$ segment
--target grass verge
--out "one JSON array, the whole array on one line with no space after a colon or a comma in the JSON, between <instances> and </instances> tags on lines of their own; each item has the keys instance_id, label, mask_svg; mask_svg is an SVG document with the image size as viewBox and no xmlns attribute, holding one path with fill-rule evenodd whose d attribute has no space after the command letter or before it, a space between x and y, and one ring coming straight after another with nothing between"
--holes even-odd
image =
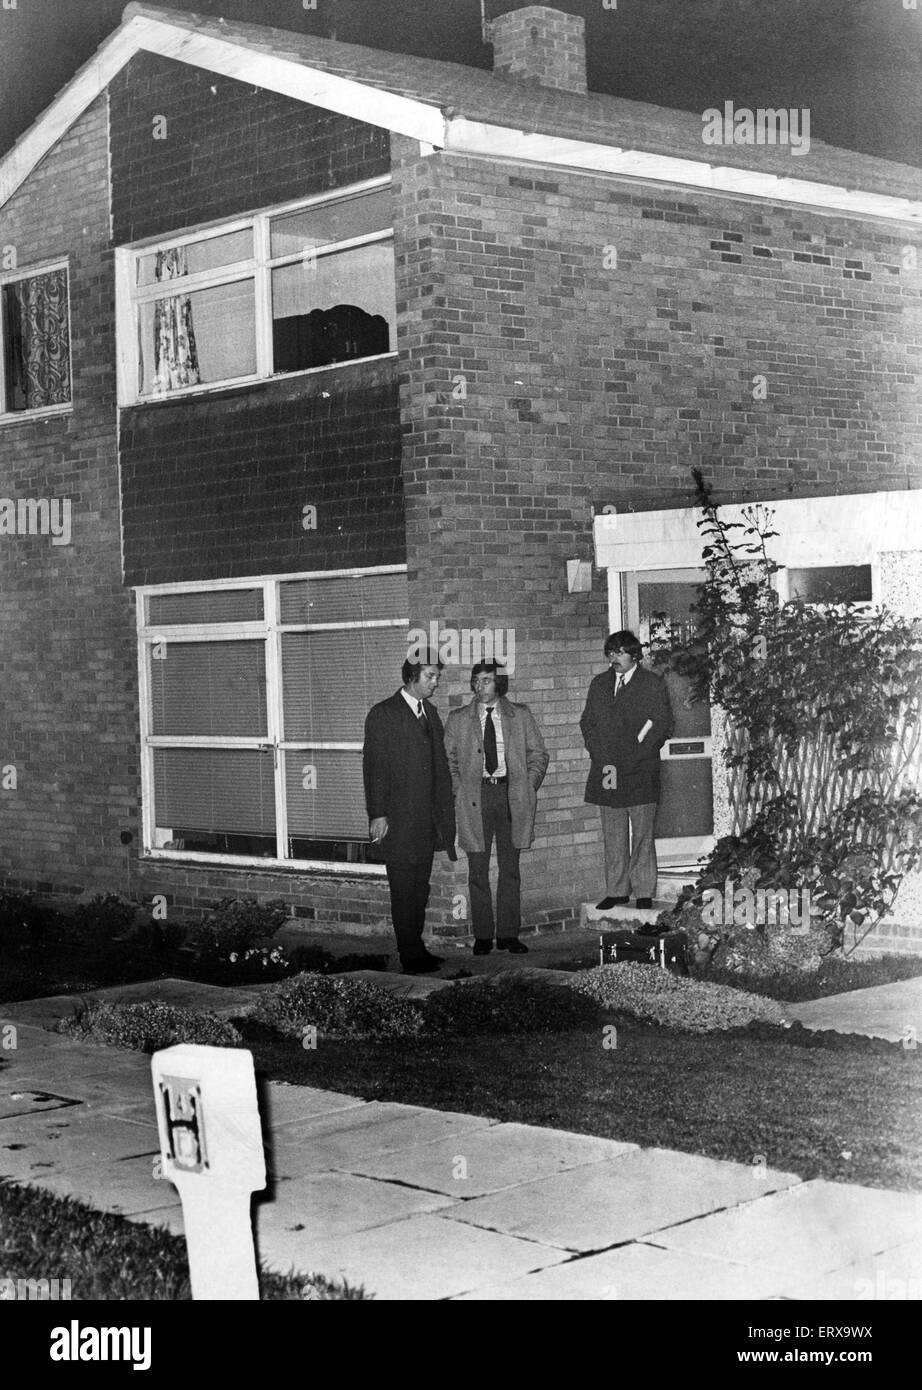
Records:
<instances>
[{"instance_id":1,"label":"grass verge","mask_svg":"<svg viewBox=\"0 0 922 1390\"><path fill-rule=\"evenodd\" d=\"M616 1047L605 1046L601 1026L548 1036L504 1035L374 1042L321 1040L315 1052L245 1019L235 1020L260 1072L272 1079L326 1088L371 1099L421 1105L685 1151L752 1165L763 1154L768 1166L800 1175L902 1190L922 1190L922 1049L908 1050L882 1040L836 1034L834 1048L803 1029L784 1030L763 1025L729 1034L691 1035L606 1014L617 1025Z\"/></svg>"},{"instance_id":2,"label":"grass verge","mask_svg":"<svg viewBox=\"0 0 922 1390\"><path fill-rule=\"evenodd\" d=\"M130 1221L123 1217L94 1210L70 1199L0 1180L0 1280L70 1280L72 1301L170 1301L191 1299L185 1239L163 1230ZM279 1274L259 1268L261 1300L270 1301L316 1300L321 1301L368 1301L363 1289L317 1275Z\"/></svg>"}]
</instances>

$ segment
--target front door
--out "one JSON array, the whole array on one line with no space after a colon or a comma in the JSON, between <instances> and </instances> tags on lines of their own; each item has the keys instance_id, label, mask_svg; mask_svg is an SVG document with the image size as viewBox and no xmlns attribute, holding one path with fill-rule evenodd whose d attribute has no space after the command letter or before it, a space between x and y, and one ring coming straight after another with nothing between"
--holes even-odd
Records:
<instances>
[{"instance_id":1,"label":"front door","mask_svg":"<svg viewBox=\"0 0 922 1390\"><path fill-rule=\"evenodd\" d=\"M688 703L690 681L669 672L666 677L674 718L675 730L661 752L661 796L656 819L656 846L658 862L662 867L690 867L713 847L712 746L710 708L708 702ZM690 611L706 574L702 569L634 571L622 575L622 610L627 628L634 631L646 649L660 637L683 640L693 634L696 616ZM643 664L650 666L649 652Z\"/></svg>"}]
</instances>

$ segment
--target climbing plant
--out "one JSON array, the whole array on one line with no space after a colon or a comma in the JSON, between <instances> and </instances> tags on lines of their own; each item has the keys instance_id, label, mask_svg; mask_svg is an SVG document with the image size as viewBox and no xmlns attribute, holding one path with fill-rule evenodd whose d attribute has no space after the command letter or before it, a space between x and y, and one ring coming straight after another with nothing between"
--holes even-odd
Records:
<instances>
[{"instance_id":1,"label":"climbing plant","mask_svg":"<svg viewBox=\"0 0 922 1390\"><path fill-rule=\"evenodd\" d=\"M812 906L811 929L821 952L855 948L891 906L902 878L922 858L922 802L918 794L922 716L922 621L868 605L781 603L772 578L780 566L770 557L774 513L759 503L742 509L743 521L725 520L700 469L693 473L706 573L695 608L697 631L677 645L661 632L652 645L654 660L689 678L689 700L709 698L724 712L731 730L725 752L739 812L736 833L719 840L678 910L689 925L706 892L732 881L755 888L809 889ZM716 934L698 933L702 959L713 953ZM757 925L765 949L773 926ZM845 925L852 927L852 945L845 946Z\"/></svg>"}]
</instances>

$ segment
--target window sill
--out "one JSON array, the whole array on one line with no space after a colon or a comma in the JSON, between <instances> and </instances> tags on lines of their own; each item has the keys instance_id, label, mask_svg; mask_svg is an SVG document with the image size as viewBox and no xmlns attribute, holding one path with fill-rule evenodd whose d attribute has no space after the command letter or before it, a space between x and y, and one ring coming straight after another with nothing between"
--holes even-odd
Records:
<instances>
[{"instance_id":1,"label":"window sill","mask_svg":"<svg viewBox=\"0 0 922 1390\"><path fill-rule=\"evenodd\" d=\"M73 402L62 405L25 411L15 411L0 413L0 428L22 424L33 423L43 420L65 417L72 414L74 409Z\"/></svg>"},{"instance_id":2,"label":"window sill","mask_svg":"<svg viewBox=\"0 0 922 1390\"><path fill-rule=\"evenodd\" d=\"M353 864L337 861L285 861L271 858L222 856L147 849L138 857L140 866L174 864L185 869L195 868L211 872L218 868L251 876L255 869L291 877L328 877L332 878L355 877L368 881L381 880L387 875L384 864Z\"/></svg>"},{"instance_id":3,"label":"window sill","mask_svg":"<svg viewBox=\"0 0 922 1390\"><path fill-rule=\"evenodd\" d=\"M295 372L281 372L265 377L255 376L197 387L190 387L163 394L138 397L118 404L120 410L144 409L169 405L181 401L202 399L218 395L230 395L257 388L269 387L282 383L302 381L306 378L316 378L325 373L338 373L371 363L383 363L397 360L398 352L393 352L328 364Z\"/></svg>"}]
</instances>

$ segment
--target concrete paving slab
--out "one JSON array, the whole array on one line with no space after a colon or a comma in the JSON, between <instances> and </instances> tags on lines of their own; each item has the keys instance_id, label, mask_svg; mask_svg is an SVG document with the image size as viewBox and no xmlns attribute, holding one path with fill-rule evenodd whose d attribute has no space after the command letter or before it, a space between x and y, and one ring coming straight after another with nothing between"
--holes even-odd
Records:
<instances>
[{"instance_id":1,"label":"concrete paving slab","mask_svg":"<svg viewBox=\"0 0 922 1390\"><path fill-rule=\"evenodd\" d=\"M160 1227L175 1235L184 1236L185 1232L181 1205L150 1208L144 1211L124 1212L125 1219L136 1223Z\"/></svg>"},{"instance_id":2,"label":"concrete paving slab","mask_svg":"<svg viewBox=\"0 0 922 1390\"><path fill-rule=\"evenodd\" d=\"M321 1272L330 1278L345 1279L381 1300L426 1301L448 1298L486 1284L497 1284L532 1270L558 1263L565 1253L527 1241L442 1220L440 1216L421 1215L334 1239L304 1242L303 1253L294 1256L290 1263L275 1264L268 1254L265 1263L286 1273L293 1267L301 1273Z\"/></svg>"},{"instance_id":3,"label":"concrete paving slab","mask_svg":"<svg viewBox=\"0 0 922 1390\"><path fill-rule=\"evenodd\" d=\"M739 1209L720 1212L670 1228L663 1222L655 1237L655 1244L697 1255L708 1255L754 1266L786 1272L792 1286L856 1263L894 1246L922 1238L922 1195L816 1180L801 1185L801 1190L776 1193Z\"/></svg>"},{"instance_id":4,"label":"concrete paving slab","mask_svg":"<svg viewBox=\"0 0 922 1390\"><path fill-rule=\"evenodd\" d=\"M80 1119L76 1110L63 1110L53 1114L10 1118L0 1122L0 1173L11 1177L32 1176L43 1173L62 1173L91 1164L101 1164L116 1159L160 1152L156 1126L132 1123L116 1118L93 1116L84 1112Z\"/></svg>"},{"instance_id":5,"label":"concrete paving slab","mask_svg":"<svg viewBox=\"0 0 922 1390\"><path fill-rule=\"evenodd\" d=\"M922 1301L922 1240L887 1249L855 1263L810 1280L792 1283L788 1278L782 1291L786 1298L811 1300Z\"/></svg>"},{"instance_id":6,"label":"concrete paving slab","mask_svg":"<svg viewBox=\"0 0 922 1390\"><path fill-rule=\"evenodd\" d=\"M310 1242L338 1237L451 1205L451 1199L435 1193L417 1191L393 1184L336 1172L324 1172L277 1182L272 1201L260 1201L253 1206L261 1250L272 1251L274 1260L284 1262L290 1249L295 1255Z\"/></svg>"},{"instance_id":7,"label":"concrete paving slab","mask_svg":"<svg viewBox=\"0 0 922 1390\"><path fill-rule=\"evenodd\" d=\"M501 1285L485 1287L462 1296L461 1301L563 1301L586 1300L627 1302L632 1300L661 1301L763 1299L779 1295L786 1279L778 1271L754 1270L742 1265L655 1248L641 1243L631 1243L599 1254L576 1258Z\"/></svg>"},{"instance_id":8,"label":"concrete paving slab","mask_svg":"<svg viewBox=\"0 0 922 1390\"><path fill-rule=\"evenodd\" d=\"M786 1016L799 1022L809 1029L861 1034L895 1041L909 1040L917 1046L922 1036L922 976L898 982L858 990L785 1006Z\"/></svg>"},{"instance_id":9,"label":"concrete paving slab","mask_svg":"<svg viewBox=\"0 0 922 1390\"><path fill-rule=\"evenodd\" d=\"M754 1183L751 1167L668 1150L637 1150L524 1184L505 1192L467 1202L447 1213L446 1217L577 1251L602 1250L696 1216L753 1201L768 1191L800 1183L797 1175L768 1170L767 1176Z\"/></svg>"},{"instance_id":10,"label":"concrete paving slab","mask_svg":"<svg viewBox=\"0 0 922 1390\"><path fill-rule=\"evenodd\" d=\"M279 1128L321 1115L365 1108L370 1104L362 1098L320 1089L277 1082L269 1082L259 1086L259 1105L265 1128Z\"/></svg>"},{"instance_id":11,"label":"concrete paving slab","mask_svg":"<svg viewBox=\"0 0 922 1390\"><path fill-rule=\"evenodd\" d=\"M432 1143L487 1129L493 1122L481 1117L452 1114L372 1102L360 1110L354 1110L274 1131L267 1153L267 1165L275 1176L295 1176L300 1172L334 1169L351 1172L362 1159L388 1154L403 1154Z\"/></svg>"},{"instance_id":12,"label":"concrete paving slab","mask_svg":"<svg viewBox=\"0 0 922 1390\"><path fill-rule=\"evenodd\" d=\"M80 1099L65 1096L33 1086L10 1086L4 1077L4 1084L0 1085L0 1120L20 1116L48 1113L81 1105Z\"/></svg>"},{"instance_id":13,"label":"concrete paving slab","mask_svg":"<svg viewBox=\"0 0 922 1390\"><path fill-rule=\"evenodd\" d=\"M633 1145L534 1126L504 1123L433 1142L419 1148L375 1157L361 1157L350 1163L350 1171L370 1176L393 1179L458 1198L471 1198L583 1165L596 1165L637 1148Z\"/></svg>"},{"instance_id":14,"label":"concrete paving slab","mask_svg":"<svg viewBox=\"0 0 922 1390\"><path fill-rule=\"evenodd\" d=\"M39 1050L67 1048L72 1045L68 1040L41 1027L21 1022L5 1021L4 1008L14 1009L16 1004L0 1007L0 1031L11 1027L14 1031L8 1038L0 1051L0 1061L7 1064L17 1062Z\"/></svg>"},{"instance_id":15,"label":"concrete paving slab","mask_svg":"<svg viewBox=\"0 0 922 1390\"><path fill-rule=\"evenodd\" d=\"M149 1155L79 1169L66 1173L35 1175L29 1183L59 1196L72 1198L96 1209L122 1215L164 1207L176 1207L181 1204L177 1189L166 1179L155 1177L155 1157Z\"/></svg>"}]
</instances>

